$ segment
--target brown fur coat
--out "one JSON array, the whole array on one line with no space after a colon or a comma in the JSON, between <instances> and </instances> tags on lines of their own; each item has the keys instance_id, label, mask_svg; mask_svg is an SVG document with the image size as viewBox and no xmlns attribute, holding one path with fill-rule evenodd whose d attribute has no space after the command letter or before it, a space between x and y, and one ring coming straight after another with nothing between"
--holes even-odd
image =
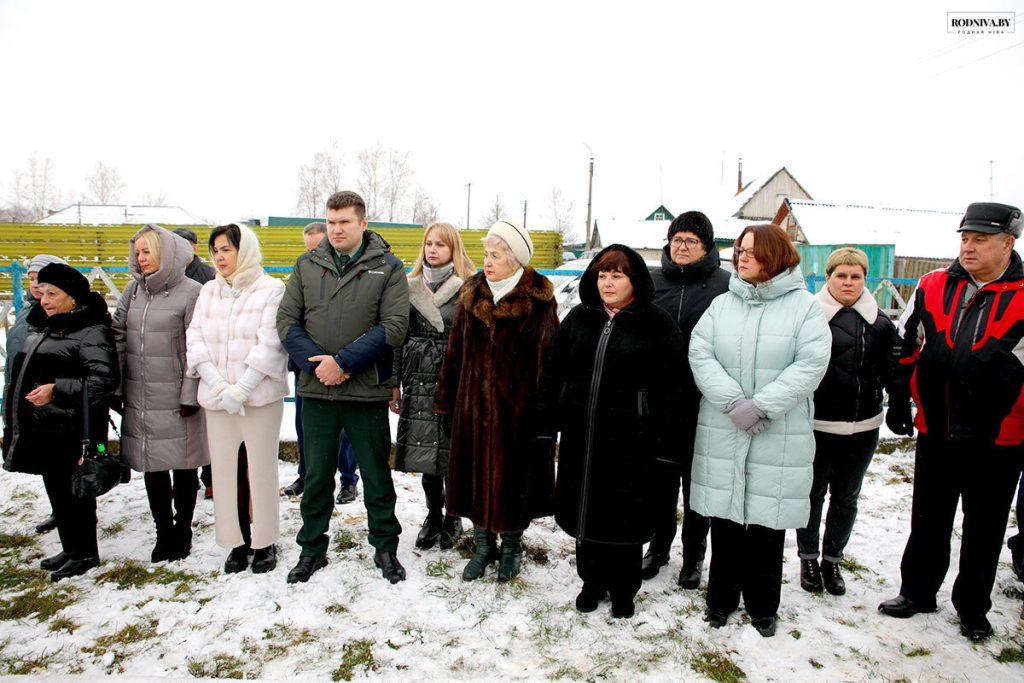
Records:
<instances>
[{"instance_id":1,"label":"brown fur coat","mask_svg":"<svg viewBox=\"0 0 1024 683\"><path fill-rule=\"evenodd\" d=\"M528 266L514 289L495 304L482 272L469 278L462 289L435 397L435 413L451 414L451 446L447 485L447 513L471 519L476 525L498 533L525 529L532 519L553 514L554 464L550 455L541 455L534 445L537 428L535 410L542 359L558 326L557 307L551 282Z\"/></svg>"}]
</instances>

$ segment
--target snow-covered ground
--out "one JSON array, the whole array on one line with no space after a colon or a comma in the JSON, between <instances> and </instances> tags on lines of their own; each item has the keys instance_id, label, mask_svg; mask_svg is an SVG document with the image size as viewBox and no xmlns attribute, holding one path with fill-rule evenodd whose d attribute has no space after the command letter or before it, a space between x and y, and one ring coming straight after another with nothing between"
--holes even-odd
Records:
<instances>
[{"instance_id":1,"label":"snow-covered ground","mask_svg":"<svg viewBox=\"0 0 1024 683\"><path fill-rule=\"evenodd\" d=\"M293 539L300 525L298 500L283 500L279 567L269 575L221 574L225 551L214 546L212 503L199 500L193 555L181 562L152 566L147 562L154 535L141 477L100 499L102 567L53 589L32 571L39 558L59 551L57 535L31 536L31 528L49 512L39 478L5 473L0 479L2 537L0 583L0 673L27 672L50 675L123 673L132 676L230 676L317 679L372 676L389 679L570 678L733 680L742 673L751 680L1024 680L1024 628L1018 620L1022 594L1003 551L991 618L997 635L984 644L971 644L960 636L949 598L951 576L941 592L939 612L902 621L879 616L876 603L898 593L900 555L907 535L911 496L912 453L878 454L865 484L857 528L849 547L848 593L845 597L811 596L800 589L794 534L788 535L780 627L776 638L762 639L739 613L726 628L712 632L702 620L703 594L675 587L680 564L678 540L669 566L641 589L634 619L612 620L606 603L592 615L578 615L572 604L578 588L572 541L547 518L532 525L525 536L529 551L521 578L504 586L492 577L466 584L459 577L464 560L457 551L414 551L413 540L424 513L419 477L397 473L398 516L404 528L400 556L408 570L408 581L394 586L381 579L365 539L365 514L360 501L335 509L329 565L306 584L287 586L284 577L299 555ZM294 464L280 464L281 485L294 478Z\"/></svg>"}]
</instances>

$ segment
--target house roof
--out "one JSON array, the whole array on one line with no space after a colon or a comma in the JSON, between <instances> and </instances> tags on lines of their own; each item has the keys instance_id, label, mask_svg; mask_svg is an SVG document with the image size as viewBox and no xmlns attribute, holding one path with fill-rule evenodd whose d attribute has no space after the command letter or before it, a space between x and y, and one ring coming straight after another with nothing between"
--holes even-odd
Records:
<instances>
[{"instance_id":1,"label":"house roof","mask_svg":"<svg viewBox=\"0 0 1024 683\"><path fill-rule=\"evenodd\" d=\"M732 199L735 209L731 216L738 217L745 207L759 191L771 182L775 177L784 172L789 176L792 180L808 197L812 196L799 182L795 177L785 166L781 166L778 170L768 176L762 181L755 179L743 187L745 188Z\"/></svg>"},{"instance_id":2,"label":"house roof","mask_svg":"<svg viewBox=\"0 0 1024 683\"><path fill-rule=\"evenodd\" d=\"M163 225L205 225L206 221L197 218L178 206L101 205L76 203L67 206L38 221L43 224L73 224L96 225L141 224L152 223Z\"/></svg>"},{"instance_id":3,"label":"house roof","mask_svg":"<svg viewBox=\"0 0 1024 683\"><path fill-rule=\"evenodd\" d=\"M958 241L955 231L962 216L960 211L917 209L851 204L836 204L813 201L786 199L780 214L788 209L810 244L895 244L896 256L931 258L955 258L959 250Z\"/></svg>"}]
</instances>

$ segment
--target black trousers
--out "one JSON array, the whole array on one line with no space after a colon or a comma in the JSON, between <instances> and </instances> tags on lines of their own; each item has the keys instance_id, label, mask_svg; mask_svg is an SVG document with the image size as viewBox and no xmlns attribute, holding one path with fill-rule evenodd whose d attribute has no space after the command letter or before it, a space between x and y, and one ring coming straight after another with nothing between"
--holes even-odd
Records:
<instances>
[{"instance_id":1,"label":"black trousers","mask_svg":"<svg viewBox=\"0 0 1024 683\"><path fill-rule=\"evenodd\" d=\"M813 480L810 496L810 514L807 526L796 531L800 559L818 559L820 547L824 559L834 563L841 562L845 548L851 536L858 509L858 502L864 477L872 459L878 441L879 429L847 435L837 435L814 430L816 448L813 466ZM822 512L826 493L830 494L823 541L819 544Z\"/></svg>"},{"instance_id":2,"label":"black trousers","mask_svg":"<svg viewBox=\"0 0 1024 683\"><path fill-rule=\"evenodd\" d=\"M158 533L168 533L176 526L180 529L191 528L194 510L198 494L198 471L194 469L148 472L144 473L144 480L151 511Z\"/></svg>"},{"instance_id":3,"label":"black trousers","mask_svg":"<svg viewBox=\"0 0 1024 683\"><path fill-rule=\"evenodd\" d=\"M641 567L642 563L642 544L613 545L588 541L577 541L577 572L585 585L598 591L608 590L613 601L632 601L642 585Z\"/></svg>"},{"instance_id":4,"label":"black trousers","mask_svg":"<svg viewBox=\"0 0 1024 683\"><path fill-rule=\"evenodd\" d=\"M243 539L246 546L251 545L251 493L249 483L247 453L245 443L240 446L238 455L237 500L238 517Z\"/></svg>"},{"instance_id":5,"label":"black trousers","mask_svg":"<svg viewBox=\"0 0 1024 683\"><path fill-rule=\"evenodd\" d=\"M952 602L958 613L974 616L986 614L991 607L991 595L1011 504L1024 461L1024 446L1004 447L949 441L922 434L917 439L910 536L905 547L901 565L901 595L924 606L932 606L949 567L952 531L958 502L962 504L963 514L959 569L952 591Z\"/></svg>"},{"instance_id":6,"label":"black trousers","mask_svg":"<svg viewBox=\"0 0 1024 683\"><path fill-rule=\"evenodd\" d=\"M62 469L49 472L43 474L43 483L57 523L57 530L63 551L72 559L98 558L96 498L81 499L73 495L71 488L71 469Z\"/></svg>"},{"instance_id":7,"label":"black trousers","mask_svg":"<svg viewBox=\"0 0 1024 683\"><path fill-rule=\"evenodd\" d=\"M712 547L706 603L709 610L729 614L738 608L741 592L747 613L752 619L773 616L777 613L780 602L785 532L757 525L742 525L729 520L715 517L711 519L711 537Z\"/></svg>"},{"instance_id":8,"label":"black trousers","mask_svg":"<svg viewBox=\"0 0 1024 683\"><path fill-rule=\"evenodd\" d=\"M704 561L710 524L709 519L692 510L690 506L690 481L692 458L692 453L682 466L659 461L654 494L657 507L654 536L650 546L652 551L667 554L674 539L677 527L677 512L680 489L683 495L684 511L682 527L682 550L684 563L696 565Z\"/></svg>"}]
</instances>

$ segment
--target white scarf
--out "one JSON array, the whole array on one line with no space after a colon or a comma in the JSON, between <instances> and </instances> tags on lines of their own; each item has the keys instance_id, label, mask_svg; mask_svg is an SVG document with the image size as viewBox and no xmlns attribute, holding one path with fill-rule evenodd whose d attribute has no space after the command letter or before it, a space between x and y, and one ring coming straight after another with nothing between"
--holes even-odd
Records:
<instances>
[{"instance_id":1,"label":"white scarf","mask_svg":"<svg viewBox=\"0 0 1024 683\"><path fill-rule=\"evenodd\" d=\"M505 279L497 281L486 280L487 283L492 293L494 303L496 304L505 296L513 290L518 283L525 271L521 266L513 275Z\"/></svg>"}]
</instances>

